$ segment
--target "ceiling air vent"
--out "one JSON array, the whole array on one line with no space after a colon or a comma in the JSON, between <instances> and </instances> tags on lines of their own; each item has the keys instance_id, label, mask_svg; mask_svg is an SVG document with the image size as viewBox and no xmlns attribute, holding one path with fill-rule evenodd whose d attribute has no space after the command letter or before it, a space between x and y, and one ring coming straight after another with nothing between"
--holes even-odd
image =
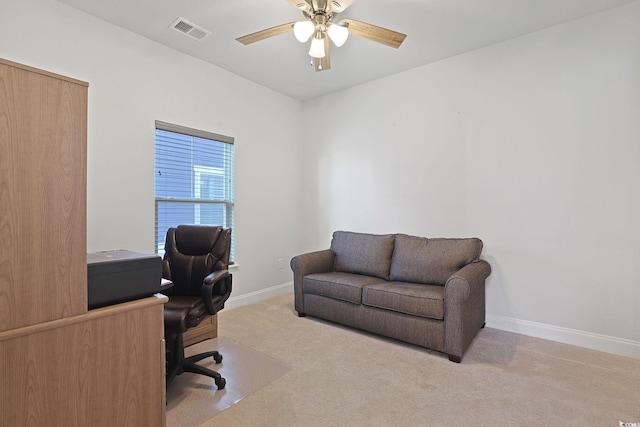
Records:
<instances>
[{"instance_id":1,"label":"ceiling air vent","mask_svg":"<svg viewBox=\"0 0 640 427\"><path fill-rule=\"evenodd\" d=\"M183 34L196 40L200 41L210 34L210 32L184 19L179 17L170 25L170 28Z\"/></svg>"}]
</instances>

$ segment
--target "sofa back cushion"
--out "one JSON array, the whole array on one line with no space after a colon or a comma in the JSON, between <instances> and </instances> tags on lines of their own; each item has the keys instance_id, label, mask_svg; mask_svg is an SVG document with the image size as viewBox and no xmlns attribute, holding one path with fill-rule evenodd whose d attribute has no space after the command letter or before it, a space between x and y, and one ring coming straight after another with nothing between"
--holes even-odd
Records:
<instances>
[{"instance_id":1,"label":"sofa back cushion","mask_svg":"<svg viewBox=\"0 0 640 427\"><path fill-rule=\"evenodd\" d=\"M395 240L395 245L390 272L390 280L395 281L444 285L449 277L467 264L478 260L483 246L482 241L477 238L439 238L429 239L401 234L397 234Z\"/></svg>"},{"instance_id":2,"label":"sofa back cushion","mask_svg":"<svg viewBox=\"0 0 640 427\"><path fill-rule=\"evenodd\" d=\"M331 250L335 255L334 267L335 271L353 273L367 275L389 280L390 270L394 244L394 235L378 235L341 231L334 232L331 244Z\"/></svg>"}]
</instances>

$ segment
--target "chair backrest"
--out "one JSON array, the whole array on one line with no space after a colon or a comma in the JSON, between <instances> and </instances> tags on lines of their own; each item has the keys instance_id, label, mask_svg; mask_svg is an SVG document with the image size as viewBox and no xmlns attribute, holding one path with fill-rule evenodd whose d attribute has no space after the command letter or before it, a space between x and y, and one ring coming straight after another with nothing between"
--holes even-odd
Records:
<instances>
[{"instance_id":1,"label":"chair backrest","mask_svg":"<svg viewBox=\"0 0 640 427\"><path fill-rule=\"evenodd\" d=\"M231 240L231 229L224 229L220 226L190 225L180 225L175 228L168 228L165 244L165 254L163 260L163 277L172 281L174 285L169 294L176 295L201 296L203 280L206 276L215 271L228 269Z\"/></svg>"}]
</instances>

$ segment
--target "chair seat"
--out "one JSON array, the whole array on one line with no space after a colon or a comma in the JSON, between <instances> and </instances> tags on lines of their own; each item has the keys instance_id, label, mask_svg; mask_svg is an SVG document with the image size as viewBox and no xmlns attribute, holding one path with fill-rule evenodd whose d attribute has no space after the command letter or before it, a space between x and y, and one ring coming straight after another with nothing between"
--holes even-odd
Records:
<instances>
[{"instance_id":1,"label":"chair seat","mask_svg":"<svg viewBox=\"0 0 640 427\"><path fill-rule=\"evenodd\" d=\"M197 326L208 314L205 304L200 296L171 296L169 300L164 306L165 334L183 333L188 329Z\"/></svg>"}]
</instances>

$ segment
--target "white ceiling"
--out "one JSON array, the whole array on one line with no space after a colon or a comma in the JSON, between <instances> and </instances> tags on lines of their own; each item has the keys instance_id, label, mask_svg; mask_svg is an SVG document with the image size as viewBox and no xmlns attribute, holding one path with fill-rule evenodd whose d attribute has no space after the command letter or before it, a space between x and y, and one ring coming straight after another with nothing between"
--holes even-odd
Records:
<instances>
[{"instance_id":1,"label":"white ceiling","mask_svg":"<svg viewBox=\"0 0 640 427\"><path fill-rule=\"evenodd\" d=\"M351 36L343 47L331 49L331 70L316 73L310 65L307 44L298 43L290 32L246 46L235 41L237 37L277 25L302 19L301 12L284 0L58 0L66 4L165 45L218 66L267 87L301 100L306 100L462 53L628 3L635 0L358 0L337 17L355 19L407 34L407 39L398 50L364 39ZM212 32L205 40L197 41L168 28L179 16Z\"/></svg>"}]
</instances>

